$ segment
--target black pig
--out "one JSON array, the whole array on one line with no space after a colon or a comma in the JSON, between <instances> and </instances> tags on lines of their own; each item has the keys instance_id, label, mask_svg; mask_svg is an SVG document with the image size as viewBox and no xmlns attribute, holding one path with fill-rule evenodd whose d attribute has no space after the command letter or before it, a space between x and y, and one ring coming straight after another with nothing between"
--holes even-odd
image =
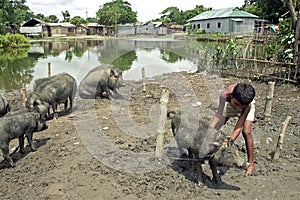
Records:
<instances>
[{"instance_id":1,"label":"black pig","mask_svg":"<svg viewBox=\"0 0 300 200\"><path fill-rule=\"evenodd\" d=\"M15 163L12 160L9 154L9 142L17 137L19 140L19 144L20 152L23 153L25 152L24 147L24 136L26 136L29 145L31 150L35 152L35 148L32 140L33 132L41 131L48 128L45 121L38 112L31 112L27 111L20 111L7 115L0 119L0 148L2 152L4 159L8 162L11 167L15 167Z\"/></svg>"},{"instance_id":2,"label":"black pig","mask_svg":"<svg viewBox=\"0 0 300 200\"><path fill-rule=\"evenodd\" d=\"M6 98L0 95L0 117L4 116L6 114L10 111L10 106L7 101Z\"/></svg>"},{"instance_id":3,"label":"black pig","mask_svg":"<svg viewBox=\"0 0 300 200\"><path fill-rule=\"evenodd\" d=\"M57 107L59 103L64 103L64 110L66 110L68 106L68 100L70 105L68 109L72 110L74 97L76 93L77 87L76 81L70 74L66 73L62 73L47 78L43 78L35 80L33 90L27 97L26 106L29 110L36 110L43 114L47 109L50 116L50 111L47 107L51 105L53 110L54 115L57 111Z\"/></svg>"},{"instance_id":4,"label":"black pig","mask_svg":"<svg viewBox=\"0 0 300 200\"><path fill-rule=\"evenodd\" d=\"M230 137L226 137L226 135L220 131L213 129L209 128L207 121L201 120L196 124L189 119L190 115L188 116L183 115L182 116L180 112L170 111L168 113L168 117L173 120L171 122L172 131L178 146L181 155L187 150L188 157L197 160L196 164L198 175L198 183L200 186L204 182L203 178L204 178L201 164L206 160L208 160L213 176L212 180L217 184L221 184L221 179L217 172L217 165L221 164L230 167L235 166L242 167L246 168L247 163L239 152L239 148L230 141ZM194 133L193 130L197 130Z\"/></svg>"},{"instance_id":5,"label":"black pig","mask_svg":"<svg viewBox=\"0 0 300 200\"><path fill-rule=\"evenodd\" d=\"M117 91L117 89L121 86L122 76L122 72L121 70L110 65L102 65L91 70L84 78L81 82L79 86L79 95L81 98L88 99L94 98L98 97L103 98L103 93L105 93L107 98L111 100L112 96L111 91L115 93L120 96L120 95Z\"/></svg>"}]
</instances>

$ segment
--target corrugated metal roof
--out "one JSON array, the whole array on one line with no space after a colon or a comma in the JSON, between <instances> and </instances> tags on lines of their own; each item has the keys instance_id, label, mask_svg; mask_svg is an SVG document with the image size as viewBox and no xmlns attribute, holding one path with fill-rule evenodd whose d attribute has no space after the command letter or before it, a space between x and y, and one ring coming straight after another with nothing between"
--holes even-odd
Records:
<instances>
[{"instance_id":1,"label":"corrugated metal roof","mask_svg":"<svg viewBox=\"0 0 300 200\"><path fill-rule=\"evenodd\" d=\"M237 7L232 7L230 8L220 9L209 11L207 11L196 16L188 20L189 22L191 21L195 21L208 19L221 18L230 18L234 17L241 18L258 18L258 16L252 14L244 11L239 10Z\"/></svg>"},{"instance_id":2,"label":"corrugated metal roof","mask_svg":"<svg viewBox=\"0 0 300 200\"><path fill-rule=\"evenodd\" d=\"M98 23L92 22L94 23L86 23L85 26L88 27L103 27L103 25L101 25Z\"/></svg>"},{"instance_id":3,"label":"corrugated metal roof","mask_svg":"<svg viewBox=\"0 0 300 200\"><path fill-rule=\"evenodd\" d=\"M47 24L51 27L59 26L64 27L76 27L76 26L68 22L63 22L61 23L49 23Z\"/></svg>"}]
</instances>

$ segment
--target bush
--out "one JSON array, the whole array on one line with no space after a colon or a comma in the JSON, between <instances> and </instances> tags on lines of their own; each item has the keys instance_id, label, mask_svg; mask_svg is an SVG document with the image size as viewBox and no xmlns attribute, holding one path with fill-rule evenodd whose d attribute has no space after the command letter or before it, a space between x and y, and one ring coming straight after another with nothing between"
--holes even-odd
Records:
<instances>
[{"instance_id":1,"label":"bush","mask_svg":"<svg viewBox=\"0 0 300 200\"><path fill-rule=\"evenodd\" d=\"M18 48L29 47L30 45L30 43L28 39L24 36L20 34L8 34L4 35L0 35L0 48L4 49L7 48Z\"/></svg>"}]
</instances>

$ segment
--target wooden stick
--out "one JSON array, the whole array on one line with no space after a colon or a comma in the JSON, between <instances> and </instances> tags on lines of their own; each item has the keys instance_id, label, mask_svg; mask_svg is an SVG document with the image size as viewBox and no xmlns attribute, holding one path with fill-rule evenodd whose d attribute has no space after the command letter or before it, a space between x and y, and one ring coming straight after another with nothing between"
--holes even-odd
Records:
<instances>
[{"instance_id":1,"label":"wooden stick","mask_svg":"<svg viewBox=\"0 0 300 200\"><path fill-rule=\"evenodd\" d=\"M236 60L247 61L251 61L263 63L269 63L275 65L289 65L294 66L297 64L293 63L290 63L276 62L265 60L261 60L253 58L233 58Z\"/></svg>"},{"instance_id":2,"label":"wooden stick","mask_svg":"<svg viewBox=\"0 0 300 200\"><path fill-rule=\"evenodd\" d=\"M48 66L48 77L52 76L51 75L51 63L49 61Z\"/></svg>"},{"instance_id":3,"label":"wooden stick","mask_svg":"<svg viewBox=\"0 0 300 200\"><path fill-rule=\"evenodd\" d=\"M169 99L169 91L165 88L163 88L161 93L160 104L160 114L159 118L158 127L157 138L156 143L155 158L160 159L162 159L163 155L164 141L164 129L167 116L167 106Z\"/></svg>"},{"instance_id":4,"label":"wooden stick","mask_svg":"<svg viewBox=\"0 0 300 200\"><path fill-rule=\"evenodd\" d=\"M264 120L266 121L270 121L271 117L272 104L274 91L275 82L268 82L268 87L266 99L264 115Z\"/></svg>"},{"instance_id":5,"label":"wooden stick","mask_svg":"<svg viewBox=\"0 0 300 200\"><path fill-rule=\"evenodd\" d=\"M146 86L145 73L145 68L142 68L142 92L146 92Z\"/></svg>"},{"instance_id":6,"label":"wooden stick","mask_svg":"<svg viewBox=\"0 0 300 200\"><path fill-rule=\"evenodd\" d=\"M286 120L284 121L282 125L281 134L279 134L278 140L274 156L274 158L272 159L277 160L279 158L281 151L283 148L283 143L284 137L287 127L288 124L291 118L291 116L287 116Z\"/></svg>"},{"instance_id":7,"label":"wooden stick","mask_svg":"<svg viewBox=\"0 0 300 200\"><path fill-rule=\"evenodd\" d=\"M24 83L22 83L22 89L21 87L22 95L23 103L26 108L26 84Z\"/></svg>"}]
</instances>

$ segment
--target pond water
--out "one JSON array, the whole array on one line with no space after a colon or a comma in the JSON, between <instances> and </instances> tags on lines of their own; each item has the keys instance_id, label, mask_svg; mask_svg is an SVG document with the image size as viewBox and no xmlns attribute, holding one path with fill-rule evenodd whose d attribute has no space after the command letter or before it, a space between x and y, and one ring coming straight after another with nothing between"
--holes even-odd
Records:
<instances>
[{"instance_id":1,"label":"pond water","mask_svg":"<svg viewBox=\"0 0 300 200\"><path fill-rule=\"evenodd\" d=\"M141 70L145 67L145 73L148 78L153 76L171 72L186 71L192 72L198 70L199 54L201 48L193 42L162 38L138 38L134 39L110 39L102 41L94 40L76 40L67 42L59 41L46 41L33 43L27 52L4 52L0 57L0 90L4 91L19 90L24 82L27 89L31 89L32 84L35 79L48 76L48 66L50 66L50 74L54 75L62 72L66 72L72 75L76 79L78 84L90 70L102 64L112 64L123 70L123 78L126 80L137 80L141 79Z\"/></svg>"}]
</instances>

